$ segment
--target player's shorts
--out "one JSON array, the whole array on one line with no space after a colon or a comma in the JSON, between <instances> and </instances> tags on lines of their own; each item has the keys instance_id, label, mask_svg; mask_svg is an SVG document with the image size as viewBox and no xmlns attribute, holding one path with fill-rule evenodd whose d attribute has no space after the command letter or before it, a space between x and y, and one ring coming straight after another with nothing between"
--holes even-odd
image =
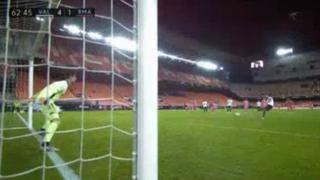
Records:
<instances>
[{"instance_id":1,"label":"player's shorts","mask_svg":"<svg viewBox=\"0 0 320 180\"><path fill-rule=\"evenodd\" d=\"M50 120L60 119L59 113L53 112L55 113L48 114L47 116L47 120L52 121Z\"/></svg>"},{"instance_id":2,"label":"player's shorts","mask_svg":"<svg viewBox=\"0 0 320 180\"><path fill-rule=\"evenodd\" d=\"M50 120L49 121L56 119L60 119L60 117L59 112L55 112L41 111L46 118L46 120Z\"/></svg>"},{"instance_id":3,"label":"player's shorts","mask_svg":"<svg viewBox=\"0 0 320 180\"><path fill-rule=\"evenodd\" d=\"M53 102L49 102L49 104L47 105L42 105L40 111L41 109L41 111L44 115L47 118L45 119L50 121L56 119L60 119L60 114L59 116L60 111L61 111L59 107L54 104Z\"/></svg>"},{"instance_id":4,"label":"player's shorts","mask_svg":"<svg viewBox=\"0 0 320 180\"><path fill-rule=\"evenodd\" d=\"M274 107L270 105L267 105L265 109L267 110L265 111L268 111L272 109Z\"/></svg>"}]
</instances>

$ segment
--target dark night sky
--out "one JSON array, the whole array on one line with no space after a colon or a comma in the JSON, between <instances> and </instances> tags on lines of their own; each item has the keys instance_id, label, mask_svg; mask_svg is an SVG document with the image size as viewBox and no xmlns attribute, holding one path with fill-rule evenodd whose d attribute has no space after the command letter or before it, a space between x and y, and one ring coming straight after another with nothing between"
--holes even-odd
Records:
<instances>
[{"instance_id":1,"label":"dark night sky","mask_svg":"<svg viewBox=\"0 0 320 180\"><path fill-rule=\"evenodd\" d=\"M320 48L320 6L315 1L301 0L297 1L279 0L159 0L159 25L164 28L175 32L180 33L184 36L189 37L215 48L243 57L272 57L277 46L290 46L294 48L296 52L303 52L318 49ZM297 12L296 16L288 16L293 12Z\"/></svg>"}]
</instances>

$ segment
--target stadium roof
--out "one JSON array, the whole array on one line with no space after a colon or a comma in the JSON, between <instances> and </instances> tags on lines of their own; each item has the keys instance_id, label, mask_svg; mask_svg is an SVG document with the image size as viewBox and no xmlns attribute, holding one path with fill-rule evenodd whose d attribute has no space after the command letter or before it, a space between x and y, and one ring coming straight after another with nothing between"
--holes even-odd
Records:
<instances>
[{"instance_id":1,"label":"stadium roof","mask_svg":"<svg viewBox=\"0 0 320 180\"><path fill-rule=\"evenodd\" d=\"M239 1L211 0L198 1L194 0L177 0L173 1L169 0L161 0L159 3L159 45L160 49L168 53L195 60L204 59L215 61L226 67L226 70L243 73L234 73L236 77L241 76L245 79L249 76L248 61L259 59L273 59L274 52L277 47L283 45L291 46L295 49L295 53L301 53L315 50L320 47L319 40L320 40L319 27L315 25L319 22L319 16L315 4L304 1L303 2L267 0L243 0ZM88 18L87 23L88 31L98 32L104 35L110 34L108 27L108 20L96 18ZM132 27L132 20L133 12L127 9L123 9L120 4L115 3L115 19L124 24L128 27ZM110 16L109 1L92 0L87 2L87 7L92 7L96 8L96 13L101 15ZM53 22L54 33L65 34L59 30L66 24L81 24L81 19L68 19L64 18ZM82 6L82 0L62 0L60 5L70 5L76 7ZM30 23L13 23L14 26L29 26ZM115 33L119 33L123 36L128 37L131 36L119 31L115 28ZM21 1L13 0L13 4ZM46 0L38 0L45 4ZM4 44L0 42L0 48ZM127 0L127 2L132 2L132 0ZM42 38L37 38L40 42Z\"/></svg>"},{"instance_id":2,"label":"stadium roof","mask_svg":"<svg viewBox=\"0 0 320 180\"><path fill-rule=\"evenodd\" d=\"M243 57L272 57L277 46L292 46L296 52L304 52L320 48L320 37L318 24L320 23L319 4L311 0L302 1L282 0L232 0L228 1L224 0L206 0L202 1L194 0L174 0L161 0L159 3L159 21L161 25L186 37L196 39L200 42L219 50L224 51Z\"/></svg>"}]
</instances>

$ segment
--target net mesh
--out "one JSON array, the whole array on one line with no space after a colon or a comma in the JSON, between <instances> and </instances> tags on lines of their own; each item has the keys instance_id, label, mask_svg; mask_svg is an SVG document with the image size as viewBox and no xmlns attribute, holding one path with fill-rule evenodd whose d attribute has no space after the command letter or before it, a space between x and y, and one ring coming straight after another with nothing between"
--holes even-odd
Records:
<instances>
[{"instance_id":1,"label":"net mesh","mask_svg":"<svg viewBox=\"0 0 320 180\"><path fill-rule=\"evenodd\" d=\"M93 1L79 0L8 0L0 2L0 60L1 94L0 159L0 179L7 179L11 178L20 179L135 179L135 161L136 157L135 148L135 123L132 111L117 111L122 109L134 110L132 102L135 98L133 91L136 58L134 45L135 39L135 0L110 0L106 1L98 0ZM41 105L37 103L28 104L27 99L45 87L56 81L64 79L72 74L77 76L77 81L69 87L63 97L56 102L63 110L60 119L61 123L51 142L61 150L57 152L49 152L39 147L42 140L39 131L45 119L40 111ZM9 8L61 8L95 8L96 13L95 17L75 17L71 18L63 17L41 16L25 18L9 18ZM15 112L17 105L19 110ZM32 129L27 127L33 125Z\"/></svg>"}]
</instances>

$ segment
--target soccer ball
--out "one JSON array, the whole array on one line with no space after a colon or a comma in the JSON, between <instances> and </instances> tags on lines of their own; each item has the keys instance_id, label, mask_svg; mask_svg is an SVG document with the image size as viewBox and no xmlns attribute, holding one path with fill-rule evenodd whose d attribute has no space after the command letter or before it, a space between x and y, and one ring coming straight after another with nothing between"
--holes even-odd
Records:
<instances>
[{"instance_id":1,"label":"soccer ball","mask_svg":"<svg viewBox=\"0 0 320 180\"><path fill-rule=\"evenodd\" d=\"M238 112L235 113L236 116L240 116L240 113Z\"/></svg>"}]
</instances>

